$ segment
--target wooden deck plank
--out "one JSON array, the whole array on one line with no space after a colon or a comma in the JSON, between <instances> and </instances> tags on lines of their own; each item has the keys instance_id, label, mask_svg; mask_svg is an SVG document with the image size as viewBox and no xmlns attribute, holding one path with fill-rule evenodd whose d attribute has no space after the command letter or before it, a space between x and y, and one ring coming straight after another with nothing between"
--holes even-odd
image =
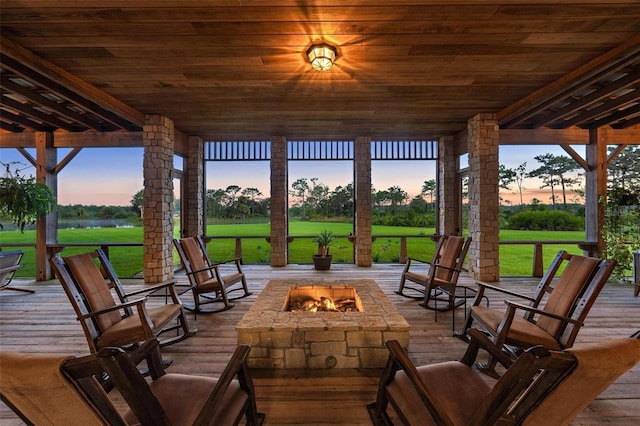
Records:
<instances>
[{"instance_id":1,"label":"wooden deck plank","mask_svg":"<svg viewBox=\"0 0 640 426\"><path fill-rule=\"evenodd\" d=\"M410 344L408 349L411 359L419 365L461 358L467 345L451 336L451 312L439 313L436 323L433 312L421 308L416 301L395 294L401 271L401 265L375 265L370 268L360 268L349 265L333 265L330 271L315 271L311 265L292 265L282 268L271 268L267 266L247 265L245 269L253 296L235 301L235 308L218 314L198 315L189 314L189 319L200 330L196 336L163 349L165 356L175 360L169 371L211 376L219 374L226 365L236 344L235 326L270 279L341 278L374 278L410 324ZM254 375L259 409L267 413L266 425L299 424L371 424L364 405L374 399L379 371L333 370L255 370ZM0 349L30 352L69 353L79 355L88 354L88 347L72 309L60 285L55 280L35 283L29 280L18 280L21 287L37 289L35 294L0 292ZM601 341L610 338L627 337L640 328L640 298L633 296L633 286L608 283L601 294L577 339L577 343ZM617 381L579 415L573 424L640 424L640 366L637 366ZM506 279L498 284L513 290L531 293L536 283L533 279ZM3 426L22 424L4 404L0 404L0 422ZM463 325L463 312L460 307L456 313L456 328ZM492 297L489 304L497 309L504 305L498 297ZM132 279L124 284L138 287L140 282ZM465 277L460 282L473 286L473 281ZM148 303L162 303L157 297Z\"/></svg>"}]
</instances>

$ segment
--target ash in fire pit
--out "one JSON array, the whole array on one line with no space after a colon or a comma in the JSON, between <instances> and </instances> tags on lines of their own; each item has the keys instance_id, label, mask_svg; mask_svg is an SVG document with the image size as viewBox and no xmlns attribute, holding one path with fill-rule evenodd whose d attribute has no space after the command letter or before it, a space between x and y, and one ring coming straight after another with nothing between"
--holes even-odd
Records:
<instances>
[{"instance_id":1,"label":"ash in fire pit","mask_svg":"<svg viewBox=\"0 0 640 426\"><path fill-rule=\"evenodd\" d=\"M303 287L294 287L290 288L285 305L285 311L298 312L363 312L362 304L354 288L347 286L307 286Z\"/></svg>"}]
</instances>

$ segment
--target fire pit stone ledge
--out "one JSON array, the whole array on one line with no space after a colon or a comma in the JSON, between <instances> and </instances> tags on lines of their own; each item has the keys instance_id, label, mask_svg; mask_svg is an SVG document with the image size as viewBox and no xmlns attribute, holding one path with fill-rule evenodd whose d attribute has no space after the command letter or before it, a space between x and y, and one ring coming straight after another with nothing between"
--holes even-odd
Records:
<instances>
[{"instance_id":1,"label":"fire pit stone ledge","mask_svg":"<svg viewBox=\"0 0 640 426\"><path fill-rule=\"evenodd\" d=\"M239 344L248 344L252 346L248 365L253 368L383 368L389 355L383 342L389 339L396 339L406 348L409 342L409 325L374 280L303 280L284 279L269 281L250 309L236 327ZM354 287L362 305L362 312L296 312L286 311L286 301L291 287L327 286Z\"/></svg>"}]
</instances>

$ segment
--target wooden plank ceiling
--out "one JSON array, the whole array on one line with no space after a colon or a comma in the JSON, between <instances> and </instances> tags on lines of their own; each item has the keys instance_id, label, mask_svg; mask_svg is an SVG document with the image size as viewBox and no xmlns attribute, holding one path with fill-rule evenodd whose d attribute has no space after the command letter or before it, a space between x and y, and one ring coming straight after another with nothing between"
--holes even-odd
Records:
<instances>
[{"instance_id":1,"label":"wooden plank ceiling","mask_svg":"<svg viewBox=\"0 0 640 426\"><path fill-rule=\"evenodd\" d=\"M211 140L266 140L272 135L284 135L290 140L347 140L363 134L381 140L431 139L465 130L468 119L479 112L497 112L502 128L592 128L606 126L621 130L640 123L640 1L511 1L450 0L434 1L400 0L296 0L144 1L0 0L2 37L0 126L3 132L140 130L142 113L156 113L170 117L181 132ZM334 68L321 73L310 68L305 51L316 41L334 45L339 53ZM66 72L97 89L91 98L67 84ZM34 55L15 54L14 44ZM113 108L112 98L130 108Z\"/></svg>"}]
</instances>

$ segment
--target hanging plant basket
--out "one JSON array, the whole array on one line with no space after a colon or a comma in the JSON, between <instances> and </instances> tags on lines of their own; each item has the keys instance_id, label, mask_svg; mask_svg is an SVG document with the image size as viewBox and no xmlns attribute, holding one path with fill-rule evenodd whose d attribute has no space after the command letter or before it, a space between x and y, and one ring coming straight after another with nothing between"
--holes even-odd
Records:
<instances>
[{"instance_id":1,"label":"hanging plant basket","mask_svg":"<svg viewBox=\"0 0 640 426\"><path fill-rule=\"evenodd\" d=\"M11 172L9 165L2 163L6 168L6 173L4 177L0 178L0 215L7 218L23 232L26 225L33 224L41 215L45 215L50 213L55 203L55 197L49 187L36 181L35 177L25 177L20 175L19 171ZM2 226L0 223L0 230Z\"/></svg>"}]
</instances>

